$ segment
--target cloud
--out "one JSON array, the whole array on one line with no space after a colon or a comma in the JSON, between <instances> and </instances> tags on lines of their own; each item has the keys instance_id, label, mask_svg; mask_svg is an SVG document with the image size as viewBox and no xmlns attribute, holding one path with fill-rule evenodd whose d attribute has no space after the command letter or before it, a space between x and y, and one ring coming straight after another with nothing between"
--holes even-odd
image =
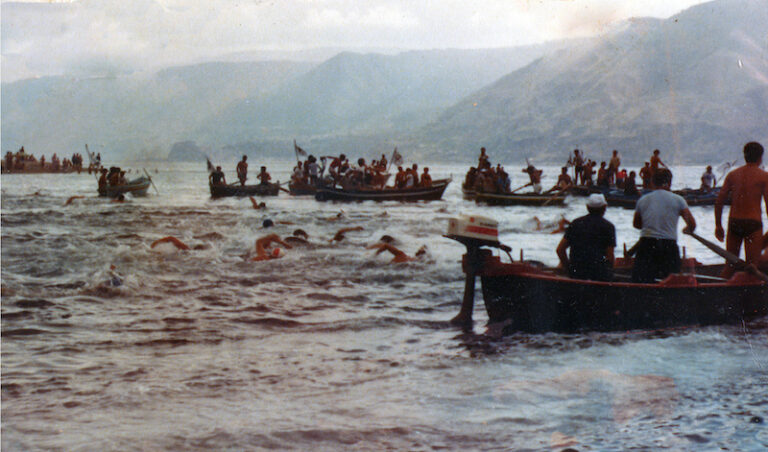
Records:
<instances>
[{"instance_id":1,"label":"cloud","mask_svg":"<svg viewBox=\"0 0 768 452\"><path fill-rule=\"evenodd\" d=\"M1 27L3 81L36 75L56 74L79 69L93 71L93 61L100 61L112 68L150 69L166 65L222 58L229 54L262 51L289 51L326 47L354 49L364 47L412 49L429 48L471 48L515 46L555 39L599 33L615 21L638 15L669 16L701 0L646 0L642 2L622 0L450 0L419 2L408 0L281 0L218 0L196 1L174 0L89 0L50 2L46 1L2 2Z\"/></svg>"}]
</instances>

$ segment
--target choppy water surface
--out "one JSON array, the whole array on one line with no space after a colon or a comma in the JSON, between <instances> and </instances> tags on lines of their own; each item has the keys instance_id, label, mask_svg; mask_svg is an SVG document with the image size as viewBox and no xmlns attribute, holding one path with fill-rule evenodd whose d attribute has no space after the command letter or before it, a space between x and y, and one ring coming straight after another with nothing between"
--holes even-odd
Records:
<instances>
[{"instance_id":1,"label":"choppy water surface","mask_svg":"<svg viewBox=\"0 0 768 452\"><path fill-rule=\"evenodd\" d=\"M7 450L308 449L351 449L618 450L762 450L768 447L768 320L743 325L609 334L496 336L484 326L487 319L478 295L474 331L467 334L446 324L458 311L462 293L461 246L442 237L449 217L461 213L487 214L501 221L502 240L529 258L556 264L554 249L561 236L532 231L534 215L546 222L583 215L583 199L571 199L566 208L481 208L461 199L459 183L465 167L434 167L433 174L455 176L443 201L404 205L396 203L325 204L284 194L267 200L267 211L253 210L248 199L210 200L203 165L177 165L152 174L160 193L118 204L95 197L95 179L87 175L2 176L2 449ZM260 225L265 218L287 222L269 230L284 236L300 226L310 234L311 246L292 248L282 260L252 263L242 257L265 232ZM393 265L388 257L364 248L385 233L397 238L396 245L410 255L426 243L430 253L424 261ZM631 226L632 210L610 209L606 217L617 225L618 242L634 243L638 234ZM204 249L180 252L169 246L150 249L151 242L169 234ZM701 235L712 237L712 208L693 207ZM680 242L702 262L718 262L717 257L686 237ZM676 170L675 186L696 185L700 167ZM337 245L328 242L338 228L363 226ZM290 163L275 165L274 175L286 181ZM112 264L124 284L107 286ZM70 195L86 196L63 206ZM342 210L341 220L328 221Z\"/></svg>"}]
</instances>

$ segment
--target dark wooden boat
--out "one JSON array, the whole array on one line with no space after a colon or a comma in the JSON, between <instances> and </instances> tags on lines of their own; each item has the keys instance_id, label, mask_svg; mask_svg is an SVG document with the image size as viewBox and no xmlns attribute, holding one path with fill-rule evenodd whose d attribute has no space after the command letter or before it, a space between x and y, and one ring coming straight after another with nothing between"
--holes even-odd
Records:
<instances>
[{"instance_id":1,"label":"dark wooden boat","mask_svg":"<svg viewBox=\"0 0 768 452\"><path fill-rule=\"evenodd\" d=\"M464 185L462 185L462 197L465 199L470 200L474 200L477 192L473 189L472 188L468 188Z\"/></svg>"},{"instance_id":2,"label":"dark wooden boat","mask_svg":"<svg viewBox=\"0 0 768 452\"><path fill-rule=\"evenodd\" d=\"M705 206L714 205L720 190L719 186L709 191L704 191L697 189L689 189L675 190L672 192L682 196L686 201L689 206ZM642 195L652 191L646 189L641 191L636 195L627 195L619 190L613 190L605 193L606 200L609 206L629 208L634 209L638 200Z\"/></svg>"},{"instance_id":3,"label":"dark wooden boat","mask_svg":"<svg viewBox=\"0 0 768 452\"><path fill-rule=\"evenodd\" d=\"M248 185L233 184L217 185L209 184L211 195L213 197L230 197L234 196L238 197L249 196L277 196L280 189L279 183L272 183L268 184Z\"/></svg>"},{"instance_id":4,"label":"dark wooden boat","mask_svg":"<svg viewBox=\"0 0 768 452\"><path fill-rule=\"evenodd\" d=\"M402 188L403 189L391 188L378 189L376 188L365 188L350 190L349 189L326 187L318 188L316 195L317 201L364 201L368 200L377 201L421 201L440 200L451 179L441 179L433 181L432 186L426 187Z\"/></svg>"},{"instance_id":5,"label":"dark wooden boat","mask_svg":"<svg viewBox=\"0 0 768 452\"><path fill-rule=\"evenodd\" d=\"M125 183L127 184L113 186L109 184L107 187L98 189L99 196L107 197L111 197L113 198L123 194L129 193L134 196L144 196L146 195L151 183L151 179L147 177L142 176Z\"/></svg>"},{"instance_id":6,"label":"dark wooden boat","mask_svg":"<svg viewBox=\"0 0 768 452\"><path fill-rule=\"evenodd\" d=\"M670 275L662 281L652 284L642 284L625 281L626 274L617 273L618 281L610 282L575 280L560 274L557 270L526 262L503 263L488 250L481 250L480 262L476 274L480 276L483 296L490 323L503 322L505 331L546 332L615 331L639 329L655 329L679 326L733 324L768 314L768 284L748 273L737 273L728 281L710 275L718 273L722 266L696 267L695 273Z\"/></svg>"},{"instance_id":7,"label":"dark wooden boat","mask_svg":"<svg viewBox=\"0 0 768 452\"><path fill-rule=\"evenodd\" d=\"M288 184L290 194L296 196L315 195L317 191L317 187L314 185L302 183L296 183L292 181Z\"/></svg>"},{"instance_id":8,"label":"dark wooden boat","mask_svg":"<svg viewBox=\"0 0 768 452\"><path fill-rule=\"evenodd\" d=\"M566 195L559 193L548 194L526 193L519 194L515 193L503 194L486 193L476 192L474 198L476 202L492 205L505 205L550 206L563 205L565 201Z\"/></svg>"}]
</instances>

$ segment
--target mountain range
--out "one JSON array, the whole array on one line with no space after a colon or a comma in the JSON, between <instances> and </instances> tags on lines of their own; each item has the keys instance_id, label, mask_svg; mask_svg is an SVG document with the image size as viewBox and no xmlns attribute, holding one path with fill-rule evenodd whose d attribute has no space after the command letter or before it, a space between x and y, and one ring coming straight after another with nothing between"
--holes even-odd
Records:
<instances>
[{"instance_id":1,"label":"mountain range","mask_svg":"<svg viewBox=\"0 0 768 452\"><path fill-rule=\"evenodd\" d=\"M719 0L698 5L667 19L638 18L619 24L601 36L515 48L462 50L456 49L413 51L391 54L341 52L324 61L215 62L166 69L156 73L84 78L63 75L2 84L2 151L24 147L32 152L70 154L88 144L104 156L165 158L198 159L201 152L225 159L243 153L255 156L291 156L293 139L318 156L341 152L368 157L390 151L395 146L410 159L471 161L483 145L497 162L560 162L576 147L597 160L618 148L626 162L639 163L658 147L668 163L720 162L727 156L737 156L743 143L754 139L768 144L768 0Z\"/></svg>"}]
</instances>

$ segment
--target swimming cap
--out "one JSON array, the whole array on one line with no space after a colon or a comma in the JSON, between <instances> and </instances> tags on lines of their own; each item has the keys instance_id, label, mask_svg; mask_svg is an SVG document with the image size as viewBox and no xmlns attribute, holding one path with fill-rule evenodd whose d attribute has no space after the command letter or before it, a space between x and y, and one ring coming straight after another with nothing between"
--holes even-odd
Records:
<instances>
[{"instance_id":1,"label":"swimming cap","mask_svg":"<svg viewBox=\"0 0 768 452\"><path fill-rule=\"evenodd\" d=\"M274 225L273 221L270 219L265 219L263 222L262 226L265 228L266 228L270 227Z\"/></svg>"}]
</instances>

